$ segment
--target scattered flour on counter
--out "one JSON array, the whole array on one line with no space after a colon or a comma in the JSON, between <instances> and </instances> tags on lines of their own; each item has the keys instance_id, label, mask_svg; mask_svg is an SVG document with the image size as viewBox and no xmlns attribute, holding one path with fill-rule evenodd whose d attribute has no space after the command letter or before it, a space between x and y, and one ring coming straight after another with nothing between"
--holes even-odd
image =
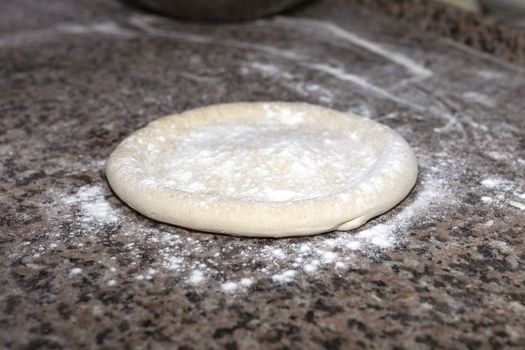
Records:
<instances>
[{"instance_id":1,"label":"scattered flour on counter","mask_svg":"<svg viewBox=\"0 0 525 350\"><path fill-rule=\"evenodd\" d=\"M476 92L467 92L463 94L463 97L468 101L470 101L481 105L487 107L492 107L496 106L496 102L489 96Z\"/></svg>"},{"instance_id":2,"label":"scattered flour on counter","mask_svg":"<svg viewBox=\"0 0 525 350\"><path fill-rule=\"evenodd\" d=\"M70 205L78 205L82 213L81 220L87 222L95 221L103 224L114 223L118 221L116 213L111 207L108 202L105 201L102 188L96 185L93 186L87 185L80 188L79 189L76 194L68 196L62 198L63 203Z\"/></svg>"},{"instance_id":3,"label":"scattered flour on counter","mask_svg":"<svg viewBox=\"0 0 525 350\"><path fill-rule=\"evenodd\" d=\"M311 273L315 272L319 269L320 261L318 260L312 260L307 263L303 265L303 270L307 273Z\"/></svg>"},{"instance_id":4,"label":"scattered flour on counter","mask_svg":"<svg viewBox=\"0 0 525 350\"><path fill-rule=\"evenodd\" d=\"M157 228L138 227L132 222L124 221L104 198L103 188L97 185L81 187L75 194L60 197L64 206L63 211L69 210L69 219L80 224L79 232L88 232L102 223L119 223L126 243L123 248L128 256L137 257L129 265L137 266L147 246L155 247L155 261L143 271L134 276L135 280L145 284L159 274L181 276L183 282L196 288L208 288L212 280L222 280L217 290L228 294L245 292L259 281L270 281L279 285L285 285L292 282L302 275L312 278L323 275L322 271L343 270L351 265L357 255L374 256L381 251L393 248L405 239L405 232L420 216L426 216L444 203L450 201L450 196L444 180L432 179L432 175L422 179L411 203L395 214L379 218L377 223L373 221L354 231L338 232L305 238L273 241L269 240L264 244L253 244L246 241L232 241L232 245L216 245L212 234L207 237L194 238L191 234L181 234ZM239 279L237 271L231 270L227 262L232 257L249 273L249 277ZM116 279L109 279L108 286L116 286ZM82 249L83 243L79 242L77 246ZM54 249L57 245L58 241L52 244ZM116 273L114 266L111 274ZM492 184L497 181L486 182Z\"/></svg>"},{"instance_id":5,"label":"scattered flour on counter","mask_svg":"<svg viewBox=\"0 0 525 350\"><path fill-rule=\"evenodd\" d=\"M489 157L495 160L501 161L503 160L507 160L511 157L512 157L511 155L495 151L487 151L483 153L485 154Z\"/></svg>"},{"instance_id":6,"label":"scattered flour on counter","mask_svg":"<svg viewBox=\"0 0 525 350\"><path fill-rule=\"evenodd\" d=\"M498 80L507 79L508 77L508 75L504 73L495 71L486 70L482 70L480 71L476 70L476 74L481 77L488 80Z\"/></svg>"},{"instance_id":7,"label":"scattered flour on counter","mask_svg":"<svg viewBox=\"0 0 525 350\"><path fill-rule=\"evenodd\" d=\"M247 288L251 286L254 282L255 281L251 278L242 278L239 283L241 286Z\"/></svg>"},{"instance_id":8,"label":"scattered flour on counter","mask_svg":"<svg viewBox=\"0 0 525 350\"><path fill-rule=\"evenodd\" d=\"M493 201L492 197L488 196L483 196L480 198L483 203L491 203Z\"/></svg>"},{"instance_id":9,"label":"scattered flour on counter","mask_svg":"<svg viewBox=\"0 0 525 350\"><path fill-rule=\"evenodd\" d=\"M420 181L402 209L396 209L375 219L356 230L335 232L311 237L277 240L250 240L234 238L228 244L216 244L222 240L229 240L223 236L218 241L216 235L195 235L171 226L148 227L130 220L124 220L120 211L113 209L105 199L104 187L100 185L88 185L80 187L76 193L68 195L53 193L58 199L57 216L61 222L68 221L74 234L58 236L47 249L60 249L61 239L66 239L80 250L88 247L82 237L97 239L96 232L107 232L100 224L110 224L117 228L115 239L123 243L119 254L125 254L129 266L133 268L133 278L139 283L150 283L160 276L178 276L181 282L197 289L211 288L215 291L230 294L246 292L257 283L285 285L303 278L315 279L330 273L339 273L350 267L359 256L380 257L383 251L393 248L406 241L406 232L421 219L431 219L454 200L446 173L441 166L434 166L420 176ZM505 184L504 180L490 178L482 183L489 190ZM116 286L116 265L112 265L108 279L107 286ZM151 262L141 269L144 263L143 256L151 256ZM33 252L35 257L46 252L43 248ZM234 265L229 264L233 258ZM241 270L244 277L239 276Z\"/></svg>"},{"instance_id":10,"label":"scattered flour on counter","mask_svg":"<svg viewBox=\"0 0 525 350\"><path fill-rule=\"evenodd\" d=\"M275 274L271 277L273 281L280 283L289 283L293 281L293 278L297 272L298 271L292 270L286 270L279 273Z\"/></svg>"},{"instance_id":11,"label":"scattered flour on counter","mask_svg":"<svg viewBox=\"0 0 525 350\"><path fill-rule=\"evenodd\" d=\"M268 247L266 247L261 250L261 254L268 256L268 258L273 259L282 259L286 257L286 256L284 252L281 248L274 248L270 246Z\"/></svg>"},{"instance_id":12,"label":"scattered flour on counter","mask_svg":"<svg viewBox=\"0 0 525 350\"><path fill-rule=\"evenodd\" d=\"M329 251L322 251L320 255L321 255L321 261L326 264L328 264L332 263L336 261L338 257L336 253Z\"/></svg>"},{"instance_id":13,"label":"scattered flour on counter","mask_svg":"<svg viewBox=\"0 0 525 350\"><path fill-rule=\"evenodd\" d=\"M192 272L188 279L188 282L193 285L196 285L202 283L205 279L204 274L200 271L197 270Z\"/></svg>"},{"instance_id":14,"label":"scattered flour on counter","mask_svg":"<svg viewBox=\"0 0 525 350\"><path fill-rule=\"evenodd\" d=\"M489 177L481 181L480 184L487 189L486 191L490 192L492 196L485 195L480 198L483 203L497 205L509 205L514 207L520 209L525 205L519 201L525 198L525 194L519 194L523 190L517 182L512 182L512 181L496 177Z\"/></svg>"},{"instance_id":15,"label":"scattered flour on counter","mask_svg":"<svg viewBox=\"0 0 525 350\"><path fill-rule=\"evenodd\" d=\"M294 92L303 97L315 98L317 100L325 104L330 105L336 100L336 96L334 95L333 91L321 85L306 81L302 78L296 77L282 68L276 65L262 62L252 62L240 68L240 72L245 75L250 73L251 71L255 71L268 78L276 78L275 83L283 86L287 89Z\"/></svg>"},{"instance_id":16,"label":"scattered flour on counter","mask_svg":"<svg viewBox=\"0 0 525 350\"><path fill-rule=\"evenodd\" d=\"M482 180L481 183L484 186L490 188L496 188L502 186L504 183L505 185L505 180L500 179L496 178L489 178Z\"/></svg>"},{"instance_id":17,"label":"scattered flour on counter","mask_svg":"<svg viewBox=\"0 0 525 350\"><path fill-rule=\"evenodd\" d=\"M243 278L238 282L229 281L221 284L221 290L226 293L233 293L239 290L245 290L254 284L255 281L251 278Z\"/></svg>"},{"instance_id":18,"label":"scattered flour on counter","mask_svg":"<svg viewBox=\"0 0 525 350\"><path fill-rule=\"evenodd\" d=\"M234 282L226 282L221 285L221 288L224 292L231 293L236 291L238 287L238 284Z\"/></svg>"},{"instance_id":19,"label":"scattered flour on counter","mask_svg":"<svg viewBox=\"0 0 525 350\"><path fill-rule=\"evenodd\" d=\"M383 224L379 224L367 230L358 233L357 238L368 242L381 248L388 248L392 246L395 242L395 238L391 234L395 227L391 225Z\"/></svg>"},{"instance_id":20,"label":"scattered flour on counter","mask_svg":"<svg viewBox=\"0 0 525 350\"><path fill-rule=\"evenodd\" d=\"M351 241L346 244L346 247L351 250L359 250L361 247L361 242L357 241Z\"/></svg>"},{"instance_id":21,"label":"scattered flour on counter","mask_svg":"<svg viewBox=\"0 0 525 350\"><path fill-rule=\"evenodd\" d=\"M249 68L253 69L258 71L266 76L284 78L288 80L293 80L294 76L290 73L286 71L274 64L265 63L261 62L252 62L244 68L248 70L244 73L248 73Z\"/></svg>"},{"instance_id":22,"label":"scattered flour on counter","mask_svg":"<svg viewBox=\"0 0 525 350\"><path fill-rule=\"evenodd\" d=\"M78 268L73 268L72 270L71 268L70 275L74 276L72 275L78 275L82 273L82 269Z\"/></svg>"},{"instance_id":23,"label":"scattered flour on counter","mask_svg":"<svg viewBox=\"0 0 525 350\"><path fill-rule=\"evenodd\" d=\"M164 266L168 269L170 270L174 270L178 269L181 265L183 261L183 259L179 257L168 257L167 262Z\"/></svg>"}]
</instances>

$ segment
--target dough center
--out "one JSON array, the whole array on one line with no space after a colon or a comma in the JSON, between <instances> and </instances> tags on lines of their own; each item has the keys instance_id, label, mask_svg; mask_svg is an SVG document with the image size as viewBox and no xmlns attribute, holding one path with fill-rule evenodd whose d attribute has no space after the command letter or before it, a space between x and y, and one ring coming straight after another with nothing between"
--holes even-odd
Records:
<instances>
[{"instance_id":1,"label":"dough center","mask_svg":"<svg viewBox=\"0 0 525 350\"><path fill-rule=\"evenodd\" d=\"M166 187L198 195L220 197L245 201L274 202L302 200L323 197L345 192L361 181L374 166L378 158L378 150L357 134L346 130L342 132L334 127L302 122L290 125L275 119L254 123L229 123L200 127L178 134L166 142L159 151L146 162L146 167L155 180Z\"/></svg>"}]
</instances>

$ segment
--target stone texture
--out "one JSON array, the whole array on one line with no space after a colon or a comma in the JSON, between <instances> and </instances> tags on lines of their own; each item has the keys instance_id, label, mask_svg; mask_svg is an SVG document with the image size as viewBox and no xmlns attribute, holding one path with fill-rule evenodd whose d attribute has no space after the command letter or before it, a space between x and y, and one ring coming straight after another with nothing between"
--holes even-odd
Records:
<instances>
[{"instance_id":1,"label":"stone texture","mask_svg":"<svg viewBox=\"0 0 525 350\"><path fill-rule=\"evenodd\" d=\"M456 349L523 348L525 329L525 254L524 233L525 211L508 204L512 201L524 202L525 142L525 76L520 68L341 1L319 1L279 19L224 25L185 23L143 14L112 0L53 1L54 12L37 0L4 2L0 20L0 342L4 348L114 348L245 349L452 348ZM301 239L255 240L202 233L153 222L130 209L111 192L104 177L103 162L124 137L159 116L218 102L263 100L307 101L346 111L353 111L385 123L400 132L417 151L421 178L409 197L394 210L370 222L359 231L334 233ZM380 226L395 230L396 246L390 249L374 247L351 254L337 245L334 250L340 264L326 262L311 274L298 265L296 246L320 247ZM254 283L241 288L242 277ZM408 214L416 208L420 212L411 219ZM284 279L288 267L295 273Z\"/></svg>"},{"instance_id":2,"label":"stone texture","mask_svg":"<svg viewBox=\"0 0 525 350\"><path fill-rule=\"evenodd\" d=\"M525 32L520 24L523 20L523 14L493 14L489 16L470 12L431 0L355 0L355 2L364 5L377 12L386 14L427 31L439 34L453 40L525 67Z\"/></svg>"}]
</instances>

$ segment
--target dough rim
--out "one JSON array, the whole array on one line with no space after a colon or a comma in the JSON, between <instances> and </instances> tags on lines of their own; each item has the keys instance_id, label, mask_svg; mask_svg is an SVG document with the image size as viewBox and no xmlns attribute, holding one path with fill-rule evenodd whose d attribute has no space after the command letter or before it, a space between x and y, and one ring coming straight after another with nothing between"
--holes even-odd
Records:
<instances>
[{"instance_id":1,"label":"dough rim","mask_svg":"<svg viewBox=\"0 0 525 350\"><path fill-rule=\"evenodd\" d=\"M322 107L304 103L282 102L245 102L214 105L195 109L157 119L127 137L112 153L106 165L106 175L109 183L117 195L130 206L141 213L156 220L201 231L252 237L286 237L312 235L337 230L348 230L357 228L370 219L387 211L403 200L408 194L417 180L417 160L411 148L401 136L386 126L350 113L344 113ZM405 160L402 169L382 176L383 186L372 191L353 188L347 192L319 198L280 202L267 202L243 201L220 198L207 199L208 206L202 206L203 197L169 188L160 188L141 184L147 175L140 169L140 142L171 125L184 122L191 124L193 120L211 119L221 121L224 115L260 109L267 105L278 108L283 107L316 113L327 118L353 118L360 124L378 129L379 135L402 144L401 151ZM335 210L338 206L343 210ZM378 175L374 173L371 178Z\"/></svg>"}]
</instances>

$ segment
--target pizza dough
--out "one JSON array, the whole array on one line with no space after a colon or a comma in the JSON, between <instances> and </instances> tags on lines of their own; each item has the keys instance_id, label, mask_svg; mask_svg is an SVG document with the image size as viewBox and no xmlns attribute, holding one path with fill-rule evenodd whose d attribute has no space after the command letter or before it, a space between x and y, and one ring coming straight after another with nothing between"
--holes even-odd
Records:
<instances>
[{"instance_id":1,"label":"pizza dough","mask_svg":"<svg viewBox=\"0 0 525 350\"><path fill-rule=\"evenodd\" d=\"M125 139L111 155L107 164L107 178L112 188L121 199L141 213L156 220L198 230L244 236L275 237L309 235L335 230L349 230L361 226L368 220L392 208L409 193L417 178L417 163L414 153L404 139L391 129L371 120L321 107L302 103L271 102L267 103L238 103L209 106L158 119Z\"/></svg>"}]
</instances>

